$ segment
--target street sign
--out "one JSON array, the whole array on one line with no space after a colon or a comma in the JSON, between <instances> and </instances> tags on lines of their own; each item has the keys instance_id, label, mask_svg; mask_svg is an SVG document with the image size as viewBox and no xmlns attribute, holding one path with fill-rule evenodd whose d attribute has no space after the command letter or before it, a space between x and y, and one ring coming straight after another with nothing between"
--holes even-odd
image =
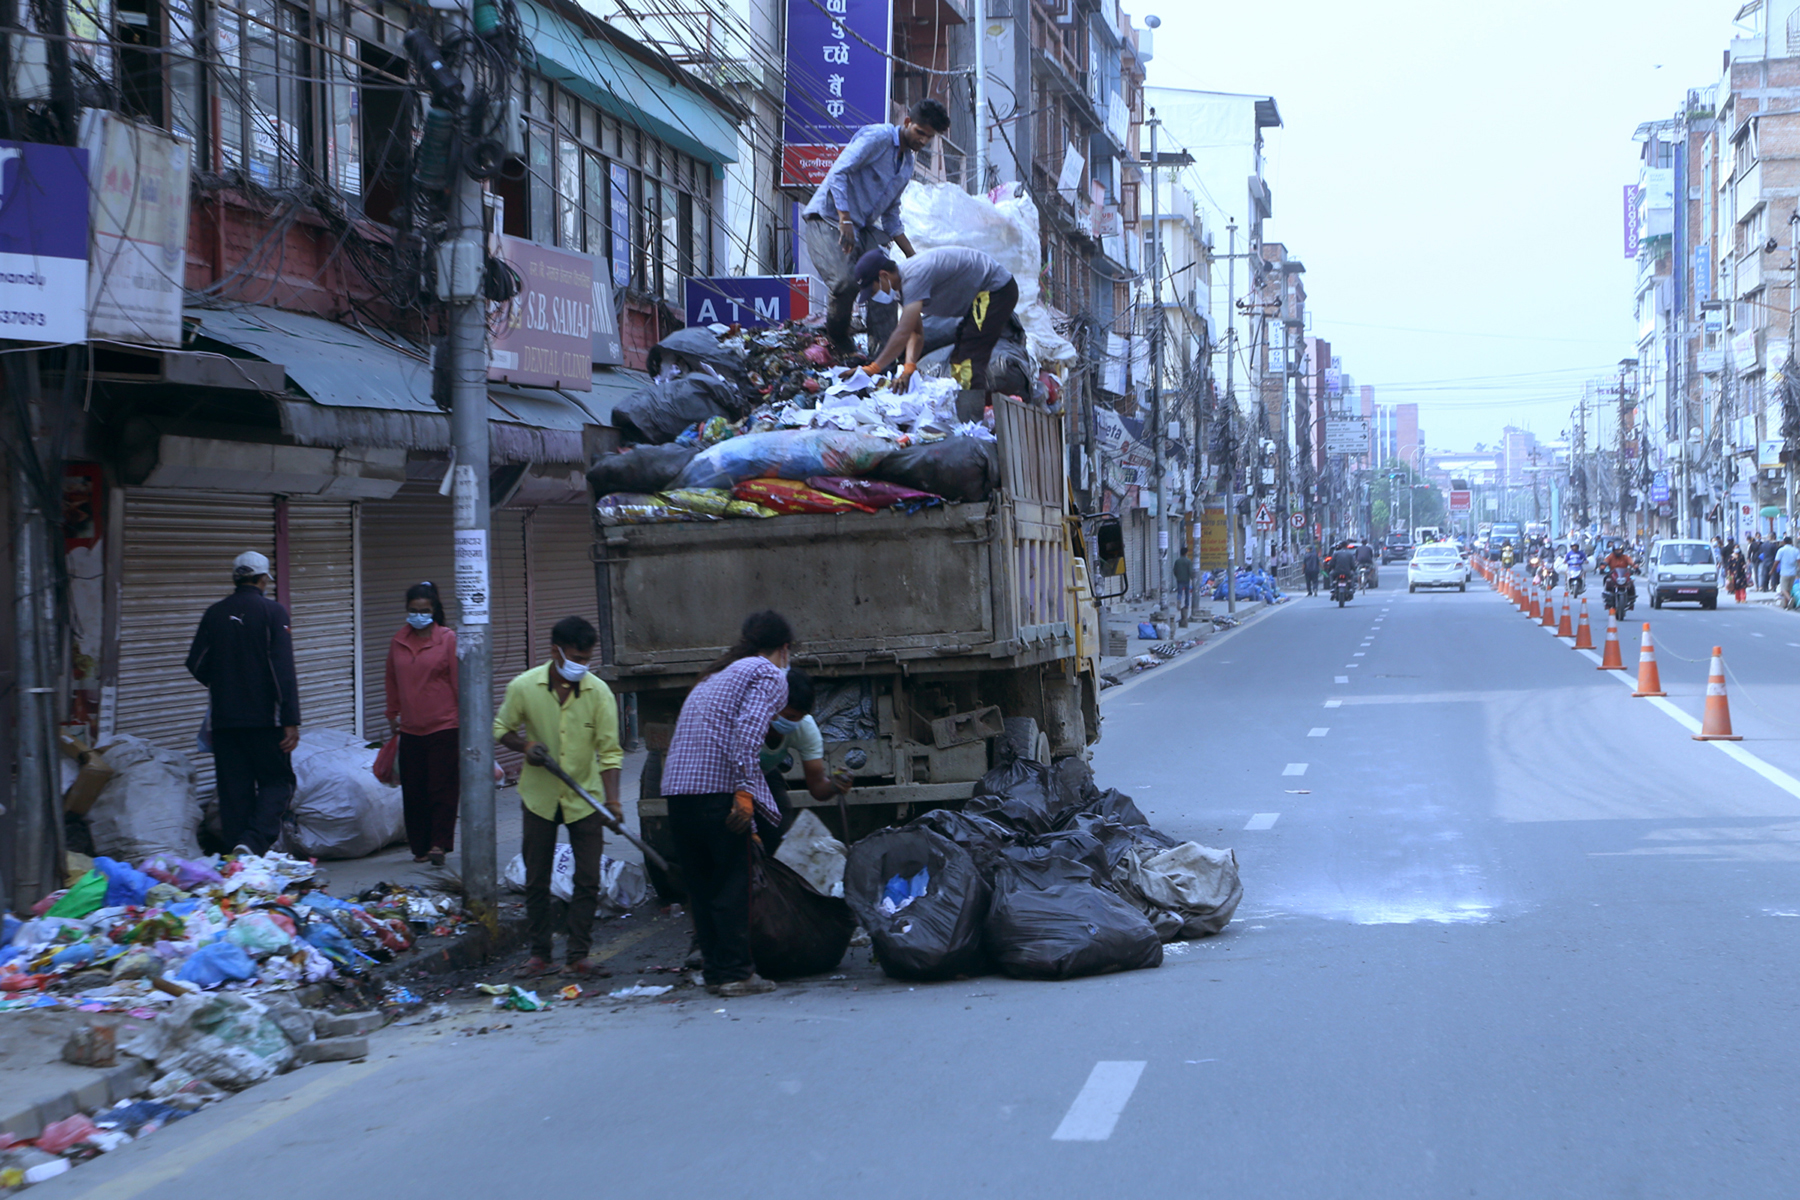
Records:
<instances>
[{"instance_id":1,"label":"street sign","mask_svg":"<svg viewBox=\"0 0 1800 1200\"><path fill-rule=\"evenodd\" d=\"M1369 421L1365 418L1326 418L1325 453L1360 455L1369 453Z\"/></svg>"},{"instance_id":2,"label":"street sign","mask_svg":"<svg viewBox=\"0 0 1800 1200\"><path fill-rule=\"evenodd\" d=\"M1468 513L1471 509L1471 490L1451 490L1449 494L1448 511L1452 513Z\"/></svg>"},{"instance_id":3,"label":"street sign","mask_svg":"<svg viewBox=\"0 0 1800 1200\"><path fill-rule=\"evenodd\" d=\"M1291 515L1290 520L1292 527L1298 530L1304 529L1305 525L1305 517L1303 512L1296 512Z\"/></svg>"},{"instance_id":4,"label":"street sign","mask_svg":"<svg viewBox=\"0 0 1800 1200\"><path fill-rule=\"evenodd\" d=\"M722 323L757 327L805 318L810 310L810 282L808 276L747 276L738 277L687 278L684 283L684 304L688 326Z\"/></svg>"},{"instance_id":5,"label":"street sign","mask_svg":"<svg viewBox=\"0 0 1800 1200\"><path fill-rule=\"evenodd\" d=\"M1258 505L1253 524L1257 530L1268 530L1273 528L1274 520L1266 503Z\"/></svg>"},{"instance_id":6,"label":"street sign","mask_svg":"<svg viewBox=\"0 0 1800 1200\"><path fill-rule=\"evenodd\" d=\"M1670 484L1668 471L1660 470L1654 473L1651 481L1649 497L1652 502L1660 505L1668 503L1670 498Z\"/></svg>"}]
</instances>

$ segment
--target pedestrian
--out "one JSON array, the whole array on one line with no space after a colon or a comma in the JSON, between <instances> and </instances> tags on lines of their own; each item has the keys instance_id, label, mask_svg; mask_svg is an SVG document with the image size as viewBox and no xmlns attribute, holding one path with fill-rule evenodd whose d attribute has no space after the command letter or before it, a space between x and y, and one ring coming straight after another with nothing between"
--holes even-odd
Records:
<instances>
[{"instance_id":1,"label":"pedestrian","mask_svg":"<svg viewBox=\"0 0 1800 1200\"><path fill-rule=\"evenodd\" d=\"M391 736L398 736L398 764L406 835L415 863L444 864L446 854L453 850L459 798L459 732L457 639L454 630L448 629L438 589L427 580L409 587L405 594L405 624L390 640L385 669L386 714Z\"/></svg>"},{"instance_id":2,"label":"pedestrian","mask_svg":"<svg viewBox=\"0 0 1800 1200\"><path fill-rule=\"evenodd\" d=\"M803 238L814 274L824 281L829 292L825 328L834 352L842 357L855 351L849 332L858 288L854 265L867 253L894 244L910 259L915 253L901 218L900 196L914 175L915 157L950 126L949 114L941 102L928 99L917 102L899 125L880 123L861 126L838 156L803 211ZM887 342L895 320L893 300L872 301L867 312L870 352Z\"/></svg>"},{"instance_id":3,"label":"pedestrian","mask_svg":"<svg viewBox=\"0 0 1800 1200\"><path fill-rule=\"evenodd\" d=\"M1181 549L1171 565L1171 577L1175 585L1177 602L1180 618L1184 624L1187 620L1193 603L1193 564L1185 549Z\"/></svg>"},{"instance_id":4,"label":"pedestrian","mask_svg":"<svg viewBox=\"0 0 1800 1200\"><path fill-rule=\"evenodd\" d=\"M1777 544L1772 537L1760 540L1758 547L1758 571L1759 591L1768 592L1773 587L1775 568L1775 555Z\"/></svg>"},{"instance_id":5,"label":"pedestrian","mask_svg":"<svg viewBox=\"0 0 1800 1200\"><path fill-rule=\"evenodd\" d=\"M572 892L568 907L566 971L579 976L605 977L611 974L588 958L600 891L600 864L605 826L599 812L543 766L552 760L589 795L602 791L605 806L615 821L623 818L620 796L621 751L616 703L609 687L588 669L598 637L593 625L578 615L557 620L550 633L550 660L510 680L492 734L502 744L525 755L517 790L522 804L522 851L531 958L514 974L528 979L554 971L551 890L559 824L566 828L573 861Z\"/></svg>"},{"instance_id":6,"label":"pedestrian","mask_svg":"<svg viewBox=\"0 0 1800 1200\"><path fill-rule=\"evenodd\" d=\"M721 996L741 996L773 991L775 985L756 974L750 946L749 919L751 837L758 810L765 821L780 823L781 815L758 762L772 719L788 705L787 669L793 633L785 617L767 609L745 618L737 642L704 670L681 708L661 776L670 827L688 893L706 987Z\"/></svg>"},{"instance_id":7,"label":"pedestrian","mask_svg":"<svg viewBox=\"0 0 1800 1200\"><path fill-rule=\"evenodd\" d=\"M760 810L756 815L757 832L765 852L773 856L794 816L790 806L784 762L790 758L801 767L807 792L819 804L831 801L851 790L851 776L841 772L834 777L826 773L822 735L814 718L815 690L811 677L796 667L786 671L787 703L772 719L758 759L781 819L773 822Z\"/></svg>"},{"instance_id":8,"label":"pedestrian","mask_svg":"<svg viewBox=\"0 0 1800 1200\"><path fill-rule=\"evenodd\" d=\"M1744 549L1747 579L1751 587L1756 586L1760 551L1760 542L1756 534L1753 533L1746 538Z\"/></svg>"},{"instance_id":9,"label":"pedestrian","mask_svg":"<svg viewBox=\"0 0 1800 1200\"><path fill-rule=\"evenodd\" d=\"M1317 546L1309 546L1302 561L1302 565L1306 584L1306 596L1317 596L1321 561Z\"/></svg>"},{"instance_id":10,"label":"pedestrian","mask_svg":"<svg viewBox=\"0 0 1800 1200\"><path fill-rule=\"evenodd\" d=\"M190 674L209 690L208 720L224 845L260 856L279 841L296 784L290 756L298 744L301 719L289 616L284 607L264 594L273 577L268 558L257 551L246 551L235 558L232 569L233 594L209 607L200 622L185 663Z\"/></svg>"},{"instance_id":11,"label":"pedestrian","mask_svg":"<svg viewBox=\"0 0 1800 1200\"><path fill-rule=\"evenodd\" d=\"M1800 562L1800 548L1796 548L1791 535L1784 537L1774 556L1777 570L1780 604L1785 609L1793 609L1797 603L1794 594L1797 566Z\"/></svg>"},{"instance_id":12,"label":"pedestrian","mask_svg":"<svg viewBox=\"0 0 1800 1200\"><path fill-rule=\"evenodd\" d=\"M1733 543L1727 546L1727 565L1728 585L1738 604L1746 603L1749 569L1744 552Z\"/></svg>"},{"instance_id":13,"label":"pedestrian","mask_svg":"<svg viewBox=\"0 0 1800 1200\"><path fill-rule=\"evenodd\" d=\"M982 251L960 247L944 247L924 252L899 265L879 250L869 251L856 266L856 276L867 298L895 294L903 306L893 335L866 368L870 375L879 374L888 364L905 359L899 377L902 391L924 351L924 317L953 318L958 322L949 361L950 375L965 390L986 392L991 351L1010 325L1019 296L1017 279L999 261Z\"/></svg>"}]
</instances>

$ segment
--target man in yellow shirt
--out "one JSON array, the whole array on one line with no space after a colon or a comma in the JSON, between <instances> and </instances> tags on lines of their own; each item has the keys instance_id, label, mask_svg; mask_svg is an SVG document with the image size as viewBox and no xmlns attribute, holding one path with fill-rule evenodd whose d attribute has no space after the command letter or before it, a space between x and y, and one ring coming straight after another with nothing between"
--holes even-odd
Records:
<instances>
[{"instance_id":1,"label":"man in yellow shirt","mask_svg":"<svg viewBox=\"0 0 1800 1200\"><path fill-rule=\"evenodd\" d=\"M552 759L589 794L604 791L604 803L614 818L623 818L619 797L622 756L614 698L606 684L588 672L597 637L595 627L579 616L566 616L551 631L551 660L510 680L492 731L501 744L524 754L526 761L517 787L523 807L522 853L526 872L525 892L532 956L517 974L525 979L554 971L550 889L559 823L567 827L575 865L567 931L567 970L577 975L602 977L610 973L588 959L598 901L604 825L596 810L541 765Z\"/></svg>"}]
</instances>

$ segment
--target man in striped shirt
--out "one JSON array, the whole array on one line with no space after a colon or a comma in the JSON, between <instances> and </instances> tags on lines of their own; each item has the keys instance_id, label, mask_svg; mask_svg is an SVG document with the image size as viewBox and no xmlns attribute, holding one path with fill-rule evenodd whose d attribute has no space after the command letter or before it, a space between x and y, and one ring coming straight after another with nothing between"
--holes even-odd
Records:
<instances>
[{"instance_id":1,"label":"man in striped shirt","mask_svg":"<svg viewBox=\"0 0 1800 1200\"><path fill-rule=\"evenodd\" d=\"M863 253L895 243L909 259L915 252L905 233L899 210L901 194L914 175L914 157L950 126L948 113L939 101L918 101L900 125L872 124L860 128L837 159L804 210L803 235L813 269L830 290L825 328L835 351L841 355L851 353L850 324L858 290L854 268ZM884 345L892 331L897 305L879 297L869 303L871 349Z\"/></svg>"}]
</instances>

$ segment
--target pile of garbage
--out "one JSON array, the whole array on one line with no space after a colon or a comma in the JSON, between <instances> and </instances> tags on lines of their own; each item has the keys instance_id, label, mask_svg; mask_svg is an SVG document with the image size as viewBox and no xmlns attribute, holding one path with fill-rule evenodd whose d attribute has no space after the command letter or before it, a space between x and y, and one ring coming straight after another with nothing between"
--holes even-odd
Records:
<instances>
[{"instance_id":1,"label":"pile of garbage","mask_svg":"<svg viewBox=\"0 0 1800 1200\"><path fill-rule=\"evenodd\" d=\"M1289 597L1279 587L1273 574L1267 571L1244 568L1235 573L1235 599L1248 601L1253 600L1273 604L1285 601ZM1204 572L1198 587L1201 592L1210 594L1214 601L1227 600L1226 572Z\"/></svg>"},{"instance_id":2,"label":"pile of garbage","mask_svg":"<svg viewBox=\"0 0 1800 1200\"><path fill-rule=\"evenodd\" d=\"M752 943L759 973L779 980L835 968L860 923L884 972L901 980L941 980L999 970L1019 978L1060 979L1161 965L1164 942L1212 935L1226 927L1243 895L1233 852L1176 840L1150 826L1129 795L1098 788L1087 765L1072 757L1052 766L1016 757L982 778L976 796L960 811L940 809L864 837L845 850L811 813L803 814L784 838L775 859L759 859L753 872Z\"/></svg>"},{"instance_id":3,"label":"pile of garbage","mask_svg":"<svg viewBox=\"0 0 1800 1200\"><path fill-rule=\"evenodd\" d=\"M192 1093L171 1095L168 1102L150 1099L127 1099L89 1115L81 1112L46 1126L36 1139L22 1140L0 1130L0 1192L46 1181L67 1172L75 1165L148 1136L190 1114L200 1102Z\"/></svg>"},{"instance_id":4,"label":"pile of garbage","mask_svg":"<svg viewBox=\"0 0 1800 1200\"><path fill-rule=\"evenodd\" d=\"M257 994L352 978L410 948L418 935L452 935L466 919L458 897L381 884L356 901L339 899L318 887L315 864L272 851L185 859L165 854L144 859L137 867L103 856L34 908L29 921L6 915L0 943L0 1011L51 1007L146 1016L198 993L222 988Z\"/></svg>"}]
</instances>

